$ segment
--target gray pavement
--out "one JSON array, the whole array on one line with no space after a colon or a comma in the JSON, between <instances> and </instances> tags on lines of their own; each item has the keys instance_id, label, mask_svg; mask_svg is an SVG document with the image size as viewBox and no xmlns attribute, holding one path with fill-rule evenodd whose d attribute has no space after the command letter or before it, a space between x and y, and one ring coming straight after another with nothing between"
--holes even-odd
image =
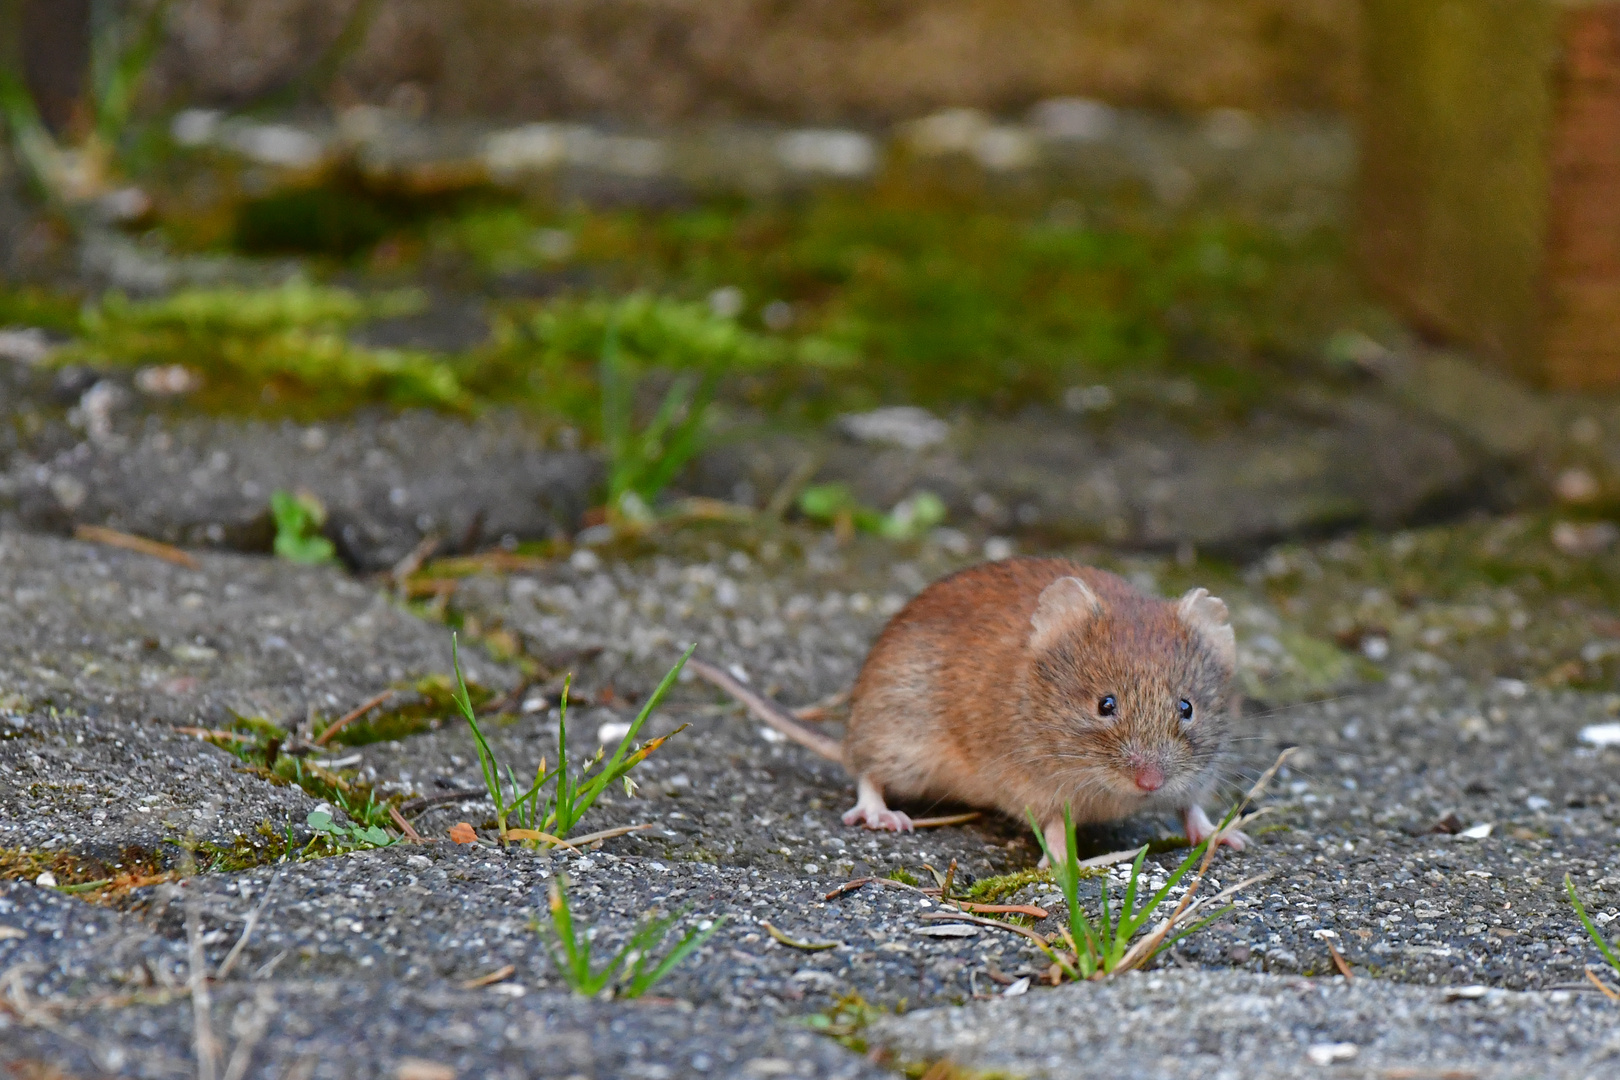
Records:
<instances>
[{"instance_id":1,"label":"gray pavement","mask_svg":"<svg viewBox=\"0 0 1620 1080\"><path fill-rule=\"evenodd\" d=\"M0 540L6 590L0 793L0 1062L50 1062L69 1075L196 1076L188 912L196 920L201 968L217 974L207 1027L248 1076L861 1076L950 1056L965 1067L1018 1075L1598 1077L1613 1067L1620 1011L1584 978L1597 957L1561 892L1566 872L1606 926L1620 904L1620 806L1610 795L1620 751L1582 741L1583 730L1614 721L1611 698L1390 658L1381 675L1311 702L1279 692L1244 714L1232 794L1288 744L1301 748L1261 802L1250 851L1220 856L1212 874L1225 883L1266 872L1226 918L1177 947L1153 972L1056 990L1040 981L1048 962L1024 937L986 927L937 937L938 901L901 886L872 884L828 898L841 881L903 868L922 881L955 858L962 883L1033 866L1037 851L1017 824L994 819L896 837L848 829L837 820L852 791L839 767L775 740L703 685L683 681L646 731L676 734L637 771L638 794L610 793L583 826L652 825L577 856L496 847L471 740L458 720L330 751L334 769L382 795L437 801L412 819L432 842L284 864L240 854L228 869L65 895L39 873L149 853L151 870L182 867L187 845L294 831L319 799L268 780L176 727L228 725L244 709L290 728L314 710L327 719L385 687L446 671L448 631L342 571L206 553L195 570L106 548L8 530ZM796 706L846 686L883 618L925 582L969 558L939 544L838 546L813 533L690 530L461 581L444 611L472 634L518 646L531 680L509 718L486 723L497 753L521 773L557 753L554 712L563 671L574 671L573 746L625 721L687 642ZM682 912L680 927L726 921L645 1003L572 999L545 953L544 890L565 872L577 917L609 956L649 910ZM1173 822L1133 820L1082 835L1089 855L1172 834ZM465 657L482 685L513 687L520 663L498 664L472 646ZM1036 930L1057 929L1062 898L1038 881L1004 897L1050 910ZM872 1060L805 1026L844 1001L835 1026ZM1232 592L1240 626L1264 622L1264 598ZM456 821L479 828L480 844L449 843ZM1173 851L1150 859L1150 880L1177 861ZM1332 966L1330 942L1351 966L1349 983ZM1007 981L1029 977L1027 993L1006 997Z\"/></svg>"}]
</instances>

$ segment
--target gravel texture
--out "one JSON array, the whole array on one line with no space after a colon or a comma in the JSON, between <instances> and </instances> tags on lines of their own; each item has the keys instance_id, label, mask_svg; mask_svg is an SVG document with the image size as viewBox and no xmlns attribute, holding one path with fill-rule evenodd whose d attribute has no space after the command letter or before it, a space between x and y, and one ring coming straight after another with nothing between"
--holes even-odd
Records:
<instances>
[{"instance_id":1,"label":"gravel texture","mask_svg":"<svg viewBox=\"0 0 1620 1080\"><path fill-rule=\"evenodd\" d=\"M1024 937L982 926L939 937L938 902L899 885L870 884L828 899L839 882L903 867L921 881L956 860L960 883L1031 866L1037 854L1021 826L995 818L898 837L846 828L838 819L853 793L840 767L772 738L701 683L680 682L645 734L677 733L637 770L638 795L608 792L581 828L651 824L579 856L497 848L472 741L457 720L399 739L331 750L380 794L441 799L413 818L431 842L69 897L22 875L0 891L0 1010L9 1058L152 1077L191 1070L192 1008L174 996L188 981L186 911L196 912L206 965L219 969L255 909L261 914L215 993L214 1027L227 1044L267 1023L245 1076L281 1077L311 1058L315 1075L396 1075L405 1056L451 1064L457 1075L795 1075L861 1075L878 1067L803 1028L801 1019L856 994L874 1010L908 1010L855 1033L904 1062L951 1056L969 1065L1040 1076L1153 1062L1151 1075L1206 1075L1211 1054L1236 1075L1297 1075L1315 1046L1351 1042L1358 1051L1322 1074L1454 1067L1457 1075L1599 1076L1613 1047L1613 1005L1587 988L1583 967L1598 960L1560 890L1567 872L1599 920L1620 916L1620 807L1608 792L1620 753L1581 741L1583 729L1614 720L1610 696L1537 686L1431 660L1401 637L1378 675L1316 702L1276 694L1241 717L1238 783L1300 746L1260 804L1249 851L1222 855L1211 872L1224 884L1264 872L1225 918L1176 948L1160 970L1114 984L1053 990L1039 982L1048 962ZM225 841L265 824L300 835L313 798L233 769L235 758L173 730L247 707L293 725L313 706L328 717L394 682L447 669L446 630L338 571L204 553L197 571L106 548L9 531L4 537L6 738L0 741L0 849L102 854L194 836ZM627 721L687 642L795 706L845 687L885 616L927 581L974 557L949 537L907 545L835 541L812 533L693 528L589 549L517 572L464 577L439 610L471 638L517 650L530 671L514 717L485 723L498 756L521 775L554 755L562 674L575 673L569 742L577 753ZM654 991L685 1005L570 1000L545 952L543 893L564 871L579 925L595 928L597 956L611 955L648 911L681 912L682 928L726 917L712 938ZM1230 592L1250 668L1264 660L1255 626L1286 627L1259 589ZM1083 833L1083 855L1116 850L1174 832L1174 823L1137 819ZM1048 932L1063 918L1057 890L1035 882L1004 899L1044 906ZM471 651L466 659L484 685L512 688L517 671ZM1168 561L1119 567L1174 592L1183 570ZM1024 976L1035 981L1024 996L978 1005ZM456 821L479 829L480 844L449 843ZM1151 883L1178 860L1173 851L1148 860ZM461 987L511 964L498 989ZM1348 988L1330 960L1330 942L1352 967ZM764 923L796 941L835 947L810 951L778 942ZM99 995L135 994L140 1001L92 1008ZM1446 993L1475 984L1485 995L1447 1002Z\"/></svg>"},{"instance_id":2,"label":"gravel texture","mask_svg":"<svg viewBox=\"0 0 1620 1080\"><path fill-rule=\"evenodd\" d=\"M1481 987L1440 991L1377 980L1304 979L1217 971L1169 970L1128 975L1110 983L1073 985L1049 992L957 1009L930 1009L877 1022L869 1033L911 1059L949 1058L970 1069L1058 1078L1114 1075L1149 1078L1196 1077L1225 1080L1311 1076L1422 1080L1538 1076L1587 1080L1613 1075L1620 1049L1614 1004L1594 992L1518 993Z\"/></svg>"}]
</instances>

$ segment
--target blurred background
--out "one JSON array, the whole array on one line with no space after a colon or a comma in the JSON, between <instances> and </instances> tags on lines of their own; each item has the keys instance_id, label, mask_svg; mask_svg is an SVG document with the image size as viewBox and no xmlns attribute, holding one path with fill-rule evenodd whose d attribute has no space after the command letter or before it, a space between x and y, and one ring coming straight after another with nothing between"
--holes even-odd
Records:
<instances>
[{"instance_id":1,"label":"blurred background","mask_svg":"<svg viewBox=\"0 0 1620 1080\"><path fill-rule=\"evenodd\" d=\"M0 362L10 422L0 437L0 522L54 531L97 524L177 543L261 551L303 532L357 570L419 572L434 556L546 558L584 546L632 552L726 529L737 544L786 522L802 544L930 545L958 560L1058 549L1124 568L1152 587L1221 579L1249 597L1249 669L1309 692L1404 669L1611 687L1620 671L1614 512L1620 484L1620 124L1620 4L1454 0L2 0L0 91L7 139L0 177Z\"/></svg>"}]
</instances>

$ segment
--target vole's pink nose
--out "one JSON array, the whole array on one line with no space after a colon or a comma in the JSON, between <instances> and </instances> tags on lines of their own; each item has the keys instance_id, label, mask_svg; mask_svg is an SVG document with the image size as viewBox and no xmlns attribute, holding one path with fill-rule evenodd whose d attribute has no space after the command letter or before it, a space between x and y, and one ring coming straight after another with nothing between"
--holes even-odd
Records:
<instances>
[{"instance_id":1,"label":"vole's pink nose","mask_svg":"<svg viewBox=\"0 0 1620 1080\"><path fill-rule=\"evenodd\" d=\"M1135 783L1142 792L1154 792L1162 787L1165 779L1163 771L1159 766L1151 764L1138 764L1135 770Z\"/></svg>"}]
</instances>

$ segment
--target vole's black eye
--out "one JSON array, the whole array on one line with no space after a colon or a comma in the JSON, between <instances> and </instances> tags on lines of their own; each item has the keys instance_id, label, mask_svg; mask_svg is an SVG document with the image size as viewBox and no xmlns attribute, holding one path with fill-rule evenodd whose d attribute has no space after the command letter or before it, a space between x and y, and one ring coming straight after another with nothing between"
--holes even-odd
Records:
<instances>
[{"instance_id":1,"label":"vole's black eye","mask_svg":"<svg viewBox=\"0 0 1620 1080\"><path fill-rule=\"evenodd\" d=\"M1182 722L1189 723L1193 720L1194 711L1192 703L1186 699L1181 699L1178 704L1178 713Z\"/></svg>"},{"instance_id":2,"label":"vole's black eye","mask_svg":"<svg viewBox=\"0 0 1620 1080\"><path fill-rule=\"evenodd\" d=\"M1116 713L1117 707L1117 701L1114 695L1110 694L1105 696L1098 702L1098 710L1100 715L1105 717L1112 716Z\"/></svg>"}]
</instances>

